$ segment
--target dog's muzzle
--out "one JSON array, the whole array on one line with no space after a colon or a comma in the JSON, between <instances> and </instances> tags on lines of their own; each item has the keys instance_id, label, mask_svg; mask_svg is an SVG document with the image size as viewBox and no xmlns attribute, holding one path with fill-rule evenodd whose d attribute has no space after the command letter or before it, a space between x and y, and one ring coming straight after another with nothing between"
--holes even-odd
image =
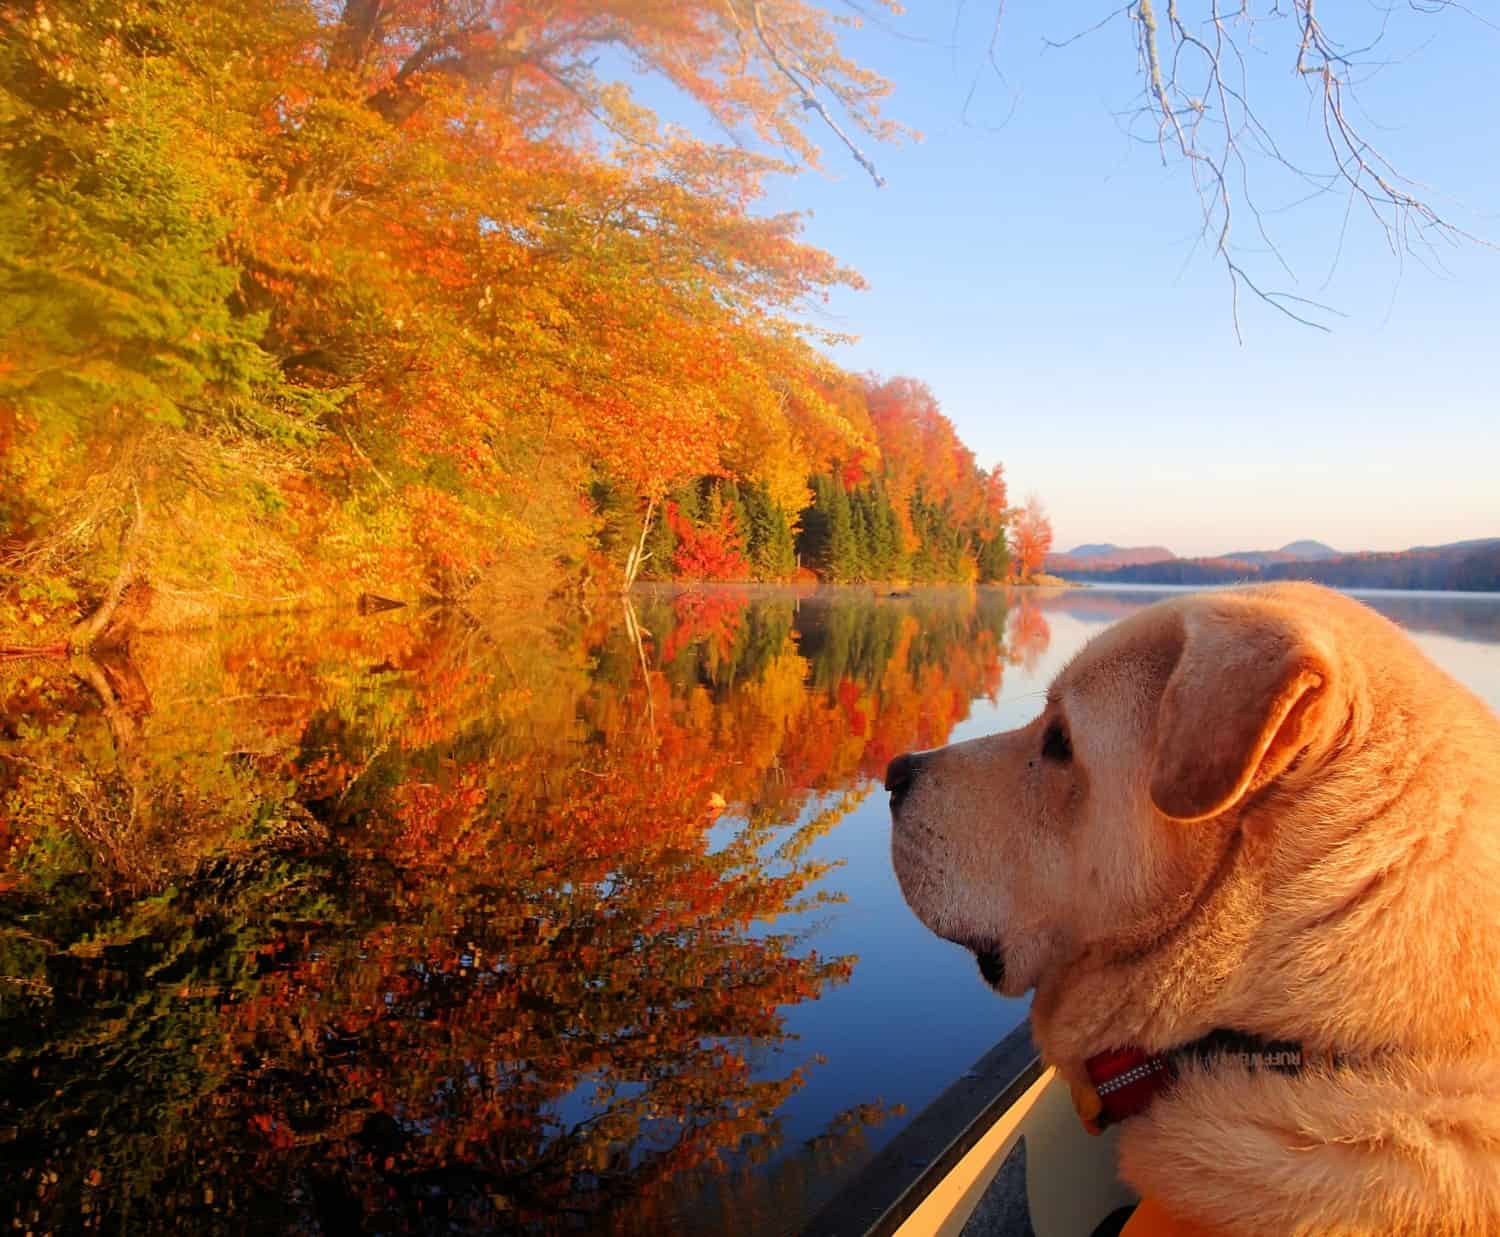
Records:
<instances>
[{"instance_id":1,"label":"dog's muzzle","mask_svg":"<svg viewBox=\"0 0 1500 1237\"><path fill-rule=\"evenodd\" d=\"M1002 951L995 941L953 937L942 931L919 903L925 899L914 900L908 882L912 869L923 867L922 861L913 859L911 841L902 837L903 828L896 818L922 773L929 754L917 752L899 755L892 760L886 770L884 784L890 795L890 807L895 827L893 835L893 854L898 876L909 903L921 918L934 932L973 952L985 982L996 988L1002 987L1005 976L1005 963Z\"/></svg>"},{"instance_id":2,"label":"dog's muzzle","mask_svg":"<svg viewBox=\"0 0 1500 1237\"><path fill-rule=\"evenodd\" d=\"M923 753L907 753L898 756L891 761L886 770L884 784L885 788L890 794L890 806L893 816L897 813L916 781L923 763Z\"/></svg>"}]
</instances>

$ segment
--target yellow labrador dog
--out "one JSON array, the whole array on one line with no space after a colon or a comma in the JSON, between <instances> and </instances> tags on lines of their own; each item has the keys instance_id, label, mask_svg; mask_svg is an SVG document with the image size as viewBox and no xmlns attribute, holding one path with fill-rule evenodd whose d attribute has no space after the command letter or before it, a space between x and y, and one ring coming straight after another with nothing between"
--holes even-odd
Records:
<instances>
[{"instance_id":1,"label":"yellow labrador dog","mask_svg":"<svg viewBox=\"0 0 1500 1237\"><path fill-rule=\"evenodd\" d=\"M1141 611L1093 639L1051 685L1041 716L1021 729L897 759L890 767L894 862L907 902L931 930L976 952L984 978L1007 996L1034 990L1033 1031L1045 1057L1073 1083L1111 1089L1095 1067L1126 1052L1125 1091L1144 1092L1120 1114L1123 1177L1181 1223L1234 1234L1500 1234L1500 721L1486 705L1428 661L1396 626L1349 598L1313 585L1289 584L1174 598Z\"/></svg>"}]
</instances>

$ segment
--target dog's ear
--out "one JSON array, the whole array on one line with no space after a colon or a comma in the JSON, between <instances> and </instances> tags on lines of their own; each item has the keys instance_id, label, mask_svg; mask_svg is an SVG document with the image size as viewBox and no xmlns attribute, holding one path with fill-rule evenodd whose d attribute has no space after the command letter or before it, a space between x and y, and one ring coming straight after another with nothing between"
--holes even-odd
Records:
<instances>
[{"instance_id":1,"label":"dog's ear","mask_svg":"<svg viewBox=\"0 0 1500 1237\"><path fill-rule=\"evenodd\" d=\"M1330 673L1328 659L1285 617L1250 606L1235 606L1185 613L1182 649L1160 700L1150 784L1150 797L1160 813L1181 821L1203 820L1224 812L1283 771L1309 743L1314 727L1314 715Z\"/></svg>"}]
</instances>

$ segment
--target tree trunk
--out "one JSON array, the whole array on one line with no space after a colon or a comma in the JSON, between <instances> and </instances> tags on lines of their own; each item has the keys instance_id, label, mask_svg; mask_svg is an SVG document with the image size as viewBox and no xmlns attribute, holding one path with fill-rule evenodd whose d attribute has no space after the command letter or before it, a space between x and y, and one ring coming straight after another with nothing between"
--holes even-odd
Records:
<instances>
[{"instance_id":1,"label":"tree trunk","mask_svg":"<svg viewBox=\"0 0 1500 1237\"><path fill-rule=\"evenodd\" d=\"M650 530L656 502L655 496L648 498L648 504L643 518L641 530L636 545L631 549L626 562L623 589L628 590L632 587L645 561L650 555L645 549L645 543Z\"/></svg>"},{"instance_id":2,"label":"tree trunk","mask_svg":"<svg viewBox=\"0 0 1500 1237\"><path fill-rule=\"evenodd\" d=\"M72 650L85 651L96 643L109 625L127 591L136 578L141 537L144 527L144 512L138 491L132 486L135 510L133 523L122 539L122 560L116 574L105 596L95 611L77 623L70 632L68 644Z\"/></svg>"}]
</instances>

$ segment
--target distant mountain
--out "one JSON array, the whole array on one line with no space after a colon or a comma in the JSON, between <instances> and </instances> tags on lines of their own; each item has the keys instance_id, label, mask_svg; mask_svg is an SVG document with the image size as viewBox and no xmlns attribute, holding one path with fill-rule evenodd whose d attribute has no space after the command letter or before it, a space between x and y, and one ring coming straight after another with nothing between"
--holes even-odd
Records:
<instances>
[{"instance_id":1,"label":"distant mountain","mask_svg":"<svg viewBox=\"0 0 1500 1237\"><path fill-rule=\"evenodd\" d=\"M1341 552L1317 540L1304 539L1292 542L1280 548L1279 553L1289 555L1293 558L1305 561L1316 561L1341 557Z\"/></svg>"},{"instance_id":2,"label":"distant mountain","mask_svg":"<svg viewBox=\"0 0 1500 1237\"><path fill-rule=\"evenodd\" d=\"M1293 562L1300 561L1296 556L1277 550L1275 551L1235 551L1203 561L1222 561L1258 567L1279 562Z\"/></svg>"},{"instance_id":3,"label":"distant mountain","mask_svg":"<svg viewBox=\"0 0 1500 1237\"><path fill-rule=\"evenodd\" d=\"M1377 588L1500 591L1500 537L1429 547L1419 547L1397 552L1348 554L1318 561L1271 565L1262 572L1263 579L1309 579L1344 588Z\"/></svg>"},{"instance_id":4,"label":"distant mountain","mask_svg":"<svg viewBox=\"0 0 1500 1237\"><path fill-rule=\"evenodd\" d=\"M1108 543L1080 545L1068 553L1049 556L1046 565L1048 571L1056 572L1077 565L1093 570L1169 561L1177 557L1168 548L1158 546L1123 547Z\"/></svg>"},{"instance_id":5,"label":"distant mountain","mask_svg":"<svg viewBox=\"0 0 1500 1237\"><path fill-rule=\"evenodd\" d=\"M1080 560L1067 556L1049 557L1046 570L1066 578L1104 582L1203 585L1293 579L1313 580L1337 587L1489 591L1500 591L1500 538L1489 538L1383 553L1340 553L1316 541L1294 542L1278 551L1252 551L1212 558L1171 559L1113 565L1106 556Z\"/></svg>"},{"instance_id":6,"label":"distant mountain","mask_svg":"<svg viewBox=\"0 0 1500 1237\"><path fill-rule=\"evenodd\" d=\"M1272 563L1310 561L1319 561L1339 557L1341 553L1322 542L1304 539L1290 543L1277 550L1267 551L1237 551L1215 557L1239 563L1262 566Z\"/></svg>"}]
</instances>

